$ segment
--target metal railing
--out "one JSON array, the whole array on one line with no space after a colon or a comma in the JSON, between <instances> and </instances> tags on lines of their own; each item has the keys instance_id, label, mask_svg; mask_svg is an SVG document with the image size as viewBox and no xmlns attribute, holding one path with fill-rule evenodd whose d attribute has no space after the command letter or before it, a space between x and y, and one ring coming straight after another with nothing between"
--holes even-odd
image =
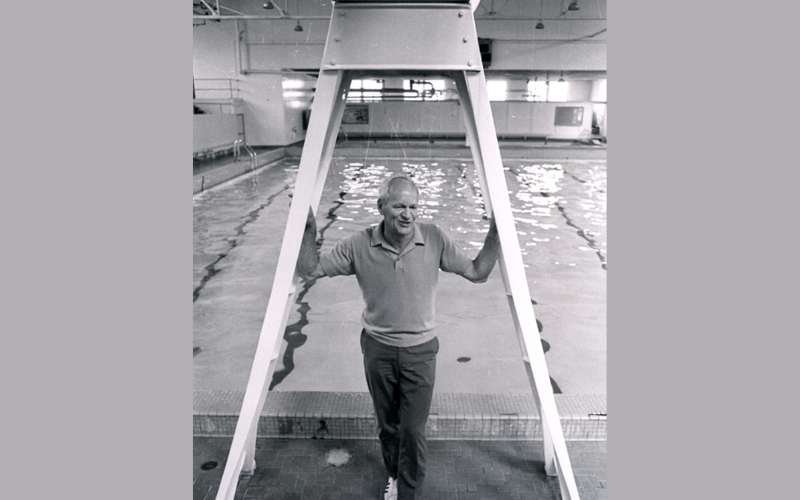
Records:
<instances>
[{"instance_id":1,"label":"metal railing","mask_svg":"<svg viewBox=\"0 0 800 500\"><path fill-rule=\"evenodd\" d=\"M194 79L194 99L212 100L219 99L234 99L240 97L239 80L232 78L205 78L203 79Z\"/></svg>"},{"instance_id":2,"label":"metal railing","mask_svg":"<svg viewBox=\"0 0 800 500\"><path fill-rule=\"evenodd\" d=\"M243 142L242 138L238 140L234 141L233 151L234 157L234 161L238 161L240 154L240 147Z\"/></svg>"},{"instance_id":3,"label":"metal railing","mask_svg":"<svg viewBox=\"0 0 800 500\"><path fill-rule=\"evenodd\" d=\"M233 150L234 162L238 162L241 156L241 150L243 147L249 156L250 164L250 168L253 172L258 167L257 160L257 154L253 148L245 143L244 139L239 139L233 142L232 147L230 144L217 148L213 148L195 152L193 156L197 159L206 158L214 158L217 153L225 153L231 149Z\"/></svg>"},{"instance_id":4,"label":"metal railing","mask_svg":"<svg viewBox=\"0 0 800 500\"><path fill-rule=\"evenodd\" d=\"M247 152L250 158L251 166L251 170L255 170L257 167L257 153L248 145L242 140L237 140L236 142L243 146ZM238 160L238 155L235 148L234 154Z\"/></svg>"}]
</instances>

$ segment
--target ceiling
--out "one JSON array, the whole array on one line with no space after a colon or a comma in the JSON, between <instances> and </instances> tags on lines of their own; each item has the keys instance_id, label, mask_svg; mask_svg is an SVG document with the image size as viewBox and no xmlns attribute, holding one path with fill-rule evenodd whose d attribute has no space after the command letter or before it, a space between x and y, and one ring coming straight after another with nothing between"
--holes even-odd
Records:
<instances>
[{"instance_id":1,"label":"ceiling","mask_svg":"<svg viewBox=\"0 0 800 500\"><path fill-rule=\"evenodd\" d=\"M580 10L569 10L570 0L482 0L478 4L474 14L480 36L504 43L559 43L606 44L606 0L577 0ZM307 20L325 24L331 17L332 0L193 0L193 18L196 25L210 21L243 20L247 22L282 23ZM571 70L563 72L527 70L497 70L490 67L486 69L486 76L503 77L508 79L563 78L570 80L593 80L606 78L606 71L587 71ZM318 68L294 69L297 73L315 76L320 72ZM321 39L305 41L314 45L324 44L324 34ZM544 30L534 28L539 23L544 24ZM314 36L319 37L321 33L318 29Z\"/></svg>"}]
</instances>

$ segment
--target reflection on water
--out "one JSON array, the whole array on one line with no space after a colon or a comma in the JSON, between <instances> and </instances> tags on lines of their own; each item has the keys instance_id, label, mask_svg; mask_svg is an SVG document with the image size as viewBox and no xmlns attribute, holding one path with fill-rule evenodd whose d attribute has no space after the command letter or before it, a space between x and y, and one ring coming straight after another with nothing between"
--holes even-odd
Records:
<instances>
[{"instance_id":1,"label":"reflection on water","mask_svg":"<svg viewBox=\"0 0 800 500\"><path fill-rule=\"evenodd\" d=\"M428 162L403 161L399 159L367 164L343 160L333 161L320 204L318 215L328 210L334 201L346 204L334 214L333 234L328 235L326 244L333 244L340 237L381 221L377 206L378 188L383 181L396 175L404 175L414 180L420 191L419 220L435 222L445 229L466 250L480 248L489 226L478 181L472 164L451 160ZM507 161L504 169L521 250L525 257L537 247L567 243L561 239L579 237L572 246L574 250L596 252L605 269L606 183L606 163L527 163ZM289 176L296 176L296 165L287 170Z\"/></svg>"},{"instance_id":2,"label":"reflection on water","mask_svg":"<svg viewBox=\"0 0 800 500\"><path fill-rule=\"evenodd\" d=\"M489 225L478 180L472 163L455 160L417 161L397 159L371 163L333 159L317 213L319 222L326 220L330 227L323 246L327 248L345 235L381 221L377 206L378 189L383 181L396 175L404 175L414 180L420 190L419 221L438 223L467 251L475 251L481 247ZM597 254L591 262L605 269L606 255L607 170L605 162L531 163L525 160L504 161L504 170L521 250L526 267L535 261L540 265L543 259L534 259L534 255L553 256L549 261L573 266L581 255ZM286 159L278 165L257 173L261 186L286 186L293 191L298 168L297 159ZM218 195L258 199L257 183L242 183L231 193ZM206 193L204 204L213 204L215 193Z\"/></svg>"}]
</instances>

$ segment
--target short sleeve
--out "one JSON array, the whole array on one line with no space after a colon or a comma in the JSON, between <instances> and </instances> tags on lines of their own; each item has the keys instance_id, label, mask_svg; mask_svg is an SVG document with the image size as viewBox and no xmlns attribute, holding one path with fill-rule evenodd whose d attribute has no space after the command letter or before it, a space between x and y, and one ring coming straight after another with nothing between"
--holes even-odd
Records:
<instances>
[{"instance_id":1,"label":"short sleeve","mask_svg":"<svg viewBox=\"0 0 800 500\"><path fill-rule=\"evenodd\" d=\"M465 251L460 248L456 242L451 239L449 235L438 227L442 242L442 251L440 261L440 269L446 272L454 273L462 276L469 268L472 263L472 259L467 255Z\"/></svg>"},{"instance_id":2,"label":"short sleeve","mask_svg":"<svg viewBox=\"0 0 800 500\"><path fill-rule=\"evenodd\" d=\"M337 242L333 249L323 253L320 257L319 263L327 276L330 277L344 275L351 275L355 274L355 267L353 261L353 234Z\"/></svg>"}]
</instances>

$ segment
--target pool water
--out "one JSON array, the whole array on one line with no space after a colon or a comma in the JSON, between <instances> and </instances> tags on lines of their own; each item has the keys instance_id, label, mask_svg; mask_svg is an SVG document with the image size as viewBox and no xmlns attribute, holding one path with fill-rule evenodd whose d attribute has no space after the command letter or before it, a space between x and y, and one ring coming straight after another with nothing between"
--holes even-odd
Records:
<instances>
[{"instance_id":1,"label":"pool water","mask_svg":"<svg viewBox=\"0 0 800 500\"><path fill-rule=\"evenodd\" d=\"M567 393L606 393L606 290L607 233L606 200L607 170L605 161L571 160L559 161L505 160L504 169L523 260L554 390ZM202 349L194 358L195 390L224 389L244 390L267 303L300 159L288 157L277 164L194 198L194 345ZM333 159L316 216L323 252L344 236L380 221L376 202L380 183L397 174L412 178L420 189L419 221L438 223L473 258L480 249L489 226L472 162L461 159L368 159L350 157ZM486 284L474 285L459 277L441 272L437 308L437 330L440 340L436 388L439 392L530 393L498 268ZM275 390L365 391L358 339L363 302L354 277L339 277L300 282L284 337L281 356L271 388Z\"/></svg>"}]
</instances>

